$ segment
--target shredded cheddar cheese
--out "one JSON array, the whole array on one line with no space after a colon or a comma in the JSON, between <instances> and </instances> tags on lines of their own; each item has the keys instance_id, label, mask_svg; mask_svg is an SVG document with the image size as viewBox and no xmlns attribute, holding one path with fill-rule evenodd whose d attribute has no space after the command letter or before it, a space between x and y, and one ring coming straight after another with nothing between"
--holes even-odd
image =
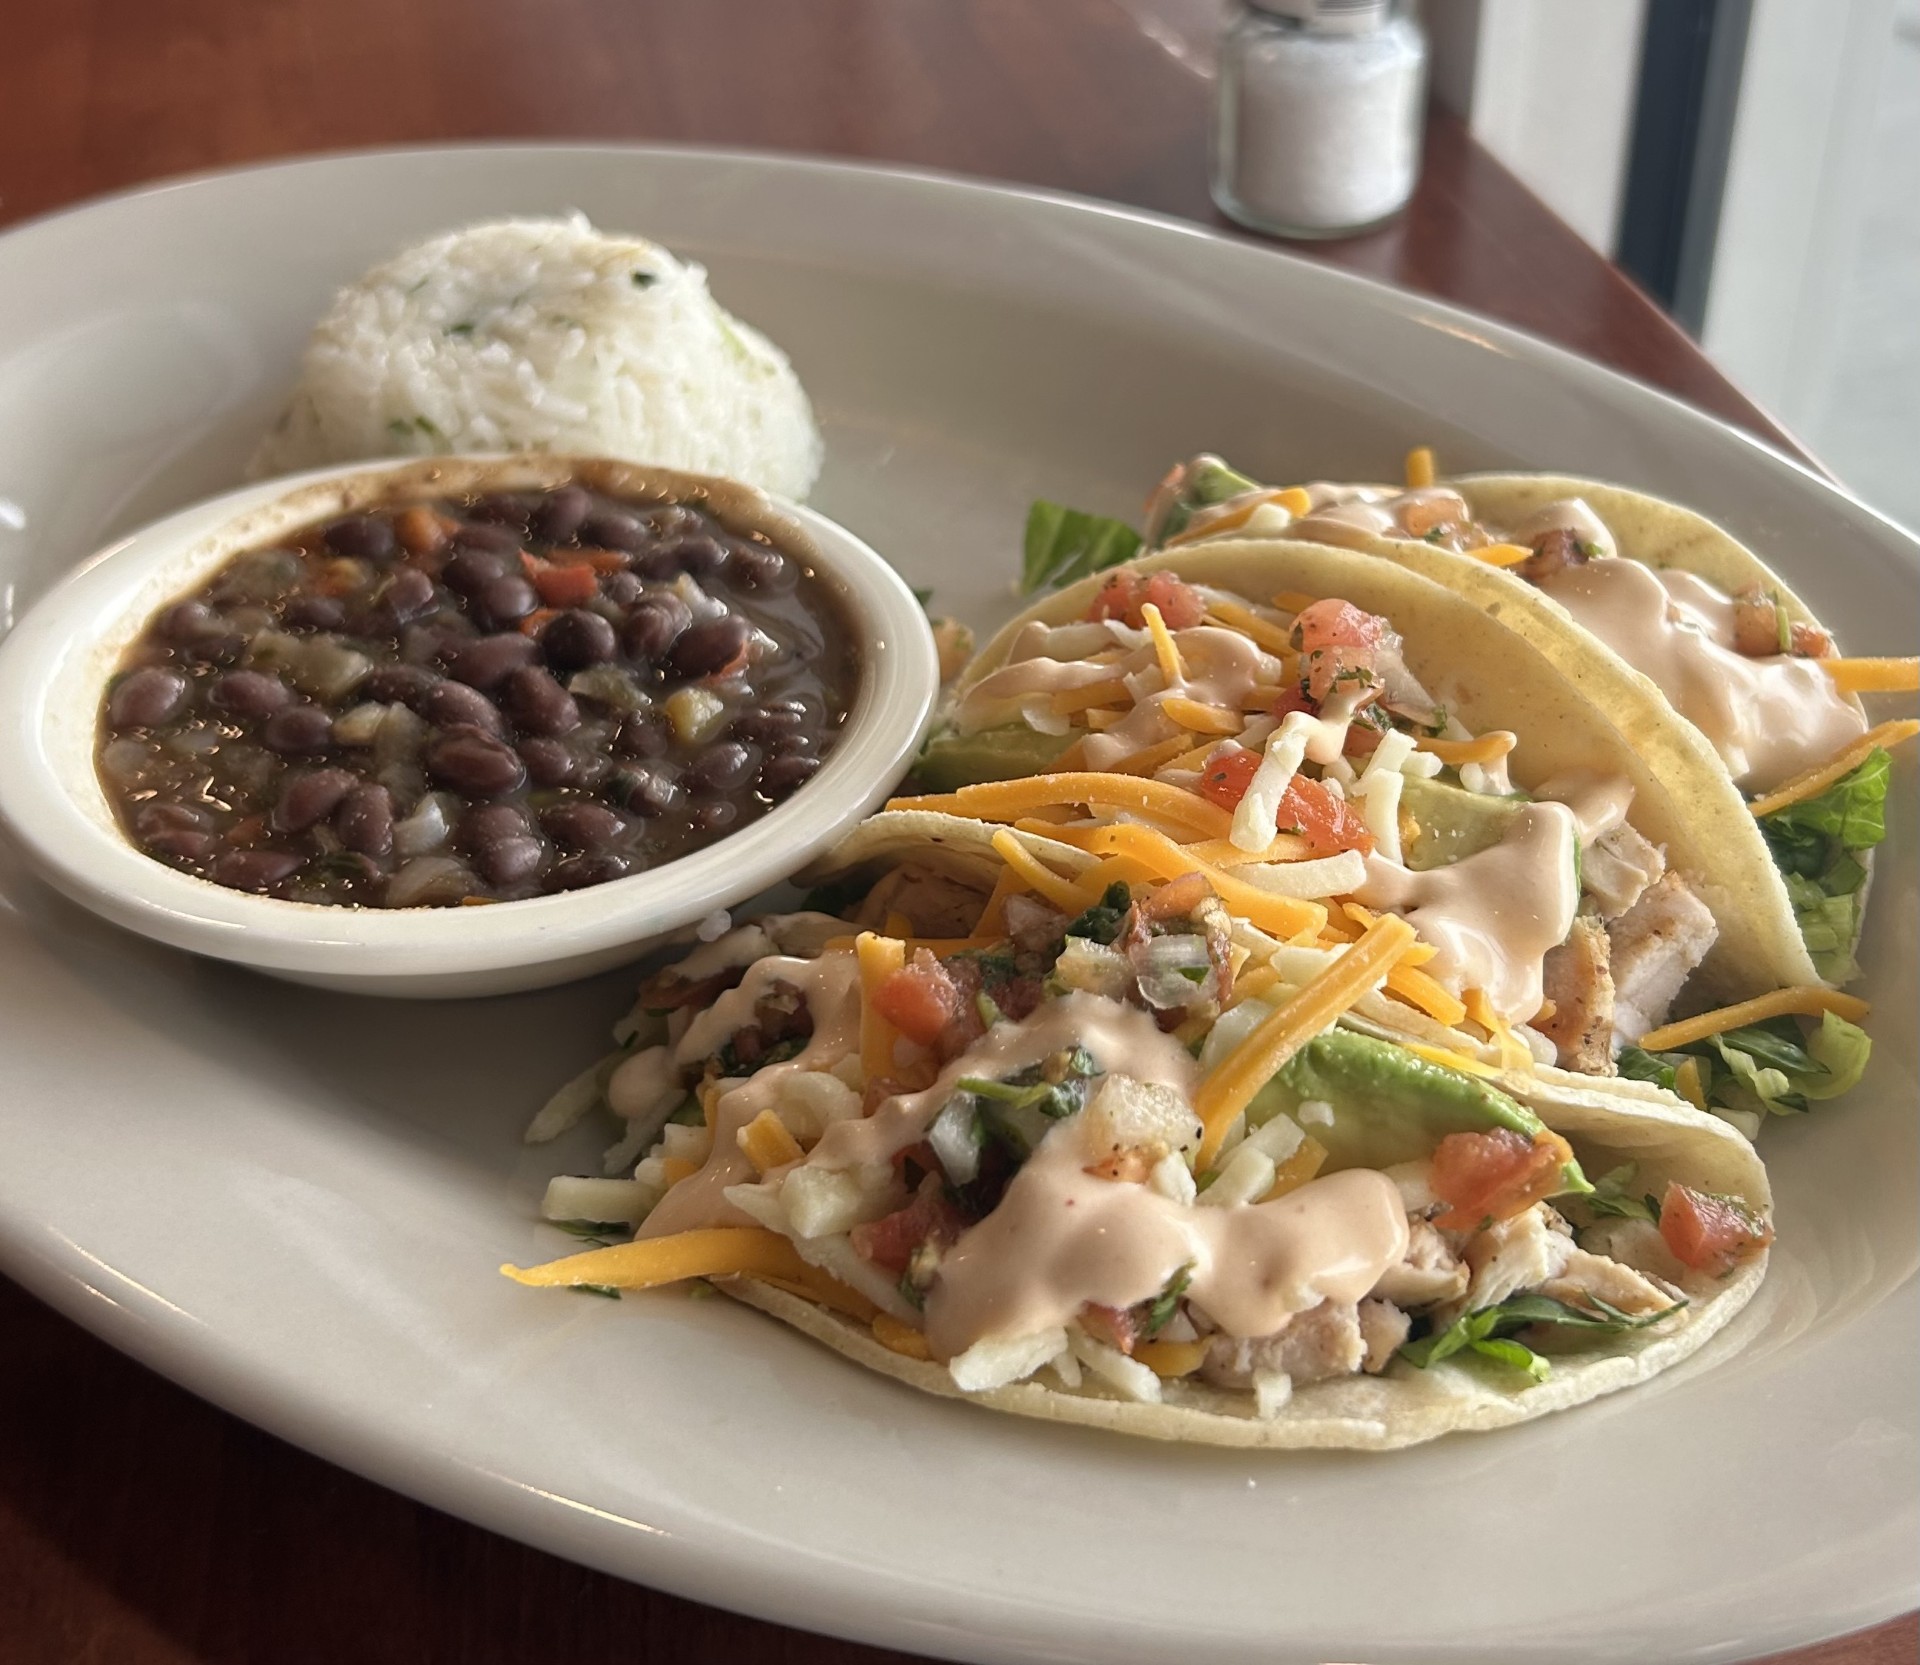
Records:
<instances>
[{"instance_id":1,"label":"shredded cheddar cheese","mask_svg":"<svg viewBox=\"0 0 1920 1665\"><path fill-rule=\"evenodd\" d=\"M1709 1108L1703 1086L1700 1059L1688 1056L1675 1070L1675 1091L1696 1109L1705 1112Z\"/></svg>"},{"instance_id":2,"label":"shredded cheddar cheese","mask_svg":"<svg viewBox=\"0 0 1920 1665\"><path fill-rule=\"evenodd\" d=\"M987 936L998 937L1005 935L1005 903L1010 896L1018 893L1021 887L1016 874L1010 869L1002 869L974 927L975 937Z\"/></svg>"},{"instance_id":3,"label":"shredded cheddar cheese","mask_svg":"<svg viewBox=\"0 0 1920 1665\"><path fill-rule=\"evenodd\" d=\"M897 798L889 801L888 809L934 811L983 821L1010 821L1037 809L1067 803L1126 809L1164 821L1200 838L1227 837L1232 822L1229 813L1194 793L1150 778L1095 772L1054 772L1017 780L969 785L952 794Z\"/></svg>"},{"instance_id":4,"label":"shredded cheddar cheese","mask_svg":"<svg viewBox=\"0 0 1920 1665\"><path fill-rule=\"evenodd\" d=\"M1300 1188L1318 1175L1329 1155L1327 1149L1309 1134L1303 1137L1292 1153L1276 1166L1274 1182L1260 1201L1272 1201Z\"/></svg>"},{"instance_id":5,"label":"shredded cheddar cheese","mask_svg":"<svg viewBox=\"0 0 1920 1665\"><path fill-rule=\"evenodd\" d=\"M1496 730L1466 741L1450 740L1424 736L1415 741L1416 749L1437 756L1443 764L1456 767L1466 763L1489 764L1497 762L1514 750L1518 737L1510 731Z\"/></svg>"},{"instance_id":6,"label":"shredded cheddar cheese","mask_svg":"<svg viewBox=\"0 0 1920 1665\"><path fill-rule=\"evenodd\" d=\"M1051 709L1055 715L1068 716L1096 707L1131 703L1132 696L1123 677L1108 680L1062 691L1052 696Z\"/></svg>"},{"instance_id":7,"label":"shredded cheddar cheese","mask_svg":"<svg viewBox=\"0 0 1920 1665\"><path fill-rule=\"evenodd\" d=\"M1502 1067L1508 1070L1531 1072L1533 1065L1532 1051L1514 1032L1511 1026L1493 1007L1484 990L1475 988L1466 991L1463 1014L1486 1031L1499 1050Z\"/></svg>"},{"instance_id":8,"label":"shredded cheddar cheese","mask_svg":"<svg viewBox=\"0 0 1920 1665\"><path fill-rule=\"evenodd\" d=\"M1815 661L1830 677L1841 692L1920 692L1920 658L1879 657L1875 658L1828 658Z\"/></svg>"},{"instance_id":9,"label":"shredded cheddar cheese","mask_svg":"<svg viewBox=\"0 0 1920 1665\"><path fill-rule=\"evenodd\" d=\"M721 1277L753 1274L800 1279L809 1269L789 1239L762 1227L705 1228L588 1251L530 1268L502 1265L501 1273L520 1284L537 1287L560 1287L584 1284L638 1290L701 1277Z\"/></svg>"},{"instance_id":10,"label":"shredded cheddar cheese","mask_svg":"<svg viewBox=\"0 0 1920 1665\"><path fill-rule=\"evenodd\" d=\"M1404 962L1396 966L1386 981L1388 990L1410 1004L1425 1012L1447 1028L1456 1027L1467 1015L1466 1005L1429 975Z\"/></svg>"},{"instance_id":11,"label":"shredded cheddar cheese","mask_svg":"<svg viewBox=\"0 0 1920 1665\"><path fill-rule=\"evenodd\" d=\"M1271 598L1272 605L1285 613L1296 615L1315 603L1317 598L1303 592L1284 590L1274 594Z\"/></svg>"},{"instance_id":12,"label":"shredded cheddar cheese","mask_svg":"<svg viewBox=\"0 0 1920 1665\"><path fill-rule=\"evenodd\" d=\"M690 1177L699 1170L699 1164L685 1158L673 1157L663 1157L661 1161L662 1171L669 1188Z\"/></svg>"},{"instance_id":13,"label":"shredded cheddar cheese","mask_svg":"<svg viewBox=\"0 0 1920 1665\"><path fill-rule=\"evenodd\" d=\"M1483 1079L1498 1077L1499 1071L1482 1061L1452 1050L1401 1039L1396 1044L1427 1061L1448 1069Z\"/></svg>"},{"instance_id":14,"label":"shredded cheddar cheese","mask_svg":"<svg viewBox=\"0 0 1920 1665\"><path fill-rule=\"evenodd\" d=\"M1783 1015L1819 1016L1830 1012L1852 1023L1861 1023L1871 1011L1869 1003L1860 997L1821 986L1800 986L1780 989L1752 999L1675 1022L1647 1032L1637 1044L1648 1052L1671 1051L1716 1034Z\"/></svg>"},{"instance_id":15,"label":"shredded cheddar cheese","mask_svg":"<svg viewBox=\"0 0 1920 1665\"><path fill-rule=\"evenodd\" d=\"M1516 565L1532 557L1536 552L1528 546L1511 543L1500 542L1484 545L1467 551L1473 558L1490 565L1505 567Z\"/></svg>"},{"instance_id":16,"label":"shredded cheddar cheese","mask_svg":"<svg viewBox=\"0 0 1920 1665\"><path fill-rule=\"evenodd\" d=\"M762 1111L736 1133L736 1142L762 1177L771 1171L801 1160L805 1152L773 1109L769 1108Z\"/></svg>"},{"instance_id":17,"label":"shredded cheddar cheese","mask_svg":"<svg viewBox=\"0 0 1920 1665\"><path fill-rule=\"evenodd\" d=\"M1160 709L1169 718L1187 730L1204 734L1223 735L1238 734L1244 725L1237 711L1175 695L1160 700Z\"/></svg>"},{"instance_id":18,"label":"shredded cheddar cheese","mask_svg":"<svg viewBox=\"0 0 1920 1665\"><path fill-rule=\"evenodd\" d=\"M1055 907L1071 915L1082 913L1100 899L1097 890L1088 898L1086 884L1066 879L1054 872L1024 847L1013 832L1003 829L992 835L992 846L1006 864L1027 887L1037 892Z\"/></svg>"},{"instance_id":19,"label":"shredded cheddar cheese","mask_svg":"<svg viewBox=\"0 0 1920 1665\"><path fill-rule=\"evenodd\" d=\"M1149 776L1188 748L1190 736L1183 731L1164 741L1136 751L1109 765L1112 772L1130 775Z\"/></svg>"},{"instance_id":20,"label":"shredded cheddar cheese","mask_svg":"<svg viewBox=\"0 0 1920 1665\"><path fill-rule=\"evenodd\" d=\"M1228 502L1201 511L1178 533L1164 541L1163 548L1172 548L1214 537L1245 526L1261 508L1271 505L1284 509L1294 518L1304 515L1310 507L1310 497L1301 487L1288 487L1243 493Z\"/></svg>"},{"instance_id":21,"label":"shredded cheddar cheese","mask_svg":"<svg viewBox=\"0 0 1920 1665\"><path fill-rule=\"evenodd\" d=\"M860 1056L865 1077L869 1082L889 1077L893 1072L896 1029L878 1010L873 1002L880 984L892 973L903 968L905 961L905 943L899 939L862 931L855 943L861 986L860 1030Z\"/></svg>"},{"instance_id":22,"label":"shredded cheddar cheese","mask_svg":"<svg viewBox=\"0 0 1920 1665\"><path fill-rule=\"evenodd\" d=\"M1208 602L1208 613L1211 618L1249 638L1261 647L1278 656L1290 656L1294 650L1289 630L1274 622L1263 618L1239 603L1222 599Z\"/></svg>"},{"instance_id":23,"label":"shredded cheddar cheese","mask_svg":"<svg viewBox=\"0 0 1920 1665\"><path fill-rule=\"evenodd\" d=\"M1210 1342L1204 1338L1191 1341L1148 1341L1137 1343L1133 1350L1132 1357L1149 1368L1157 1376L1163 1379L1176 1379L1193 1374L1204 1361Z\"/></svg>"},{"instance_id":24,"label":"shredded cheddar cheese","mask_svg":"<svg viewBox=\"0 0 1920 1665\"><path fill-rule=\"evenodd\" d=\"M1408 451L1405 460L1405 478L1408 489L1424 489L1432 486L1436 478L1436 468L1434 454L1430 447L1420 446Z\"/></svg>"},{"instance_id":25,"label":"shredded cheddar cheese","mask_svg":"<svg viewBox=\"0 0 1920 1665\"><path fill-rule=\"evenodd\" d=\"M792 1275L748 1274L760 1281L864 1322L871 1321L880 1311L869 1298L817 1268L802 1263L799 1273Z\"/></svg>"},{"instance_id":26,"label":"shredded cheddar cheese","mask_svg":"<svg viewBox=\"0 0 1920 1665\"><path fill-rule=\"evenodd\" d=\"M1752 801L1749 806L1755 817L1764 817L1821 792L1859 766L1877 749L1889 749L1920 734L1920 720L1902 719L1881 724L1859 737L1828 763L1795 777L1768 794Z\"/></svg>"},{"instance_id":27,"label":"shredded cheddar cheese","mask_svg":"<svg viewBox=\"0 0 1920 1665\"><path fill-rule=\"evenodd\" d=\"M1158 606L1149 602L1141 605L1141 614L1151 634L1157 660L1164 679L1169 686L1185 682L1185 669L1172 634L1168 628Z\"/></svg>"},{"instance_id":28,"label":"shredded cheddar cheese","mask_svg":"<svg viewBox=\"0 0 1920 1665\"><path fill-rule=\"evenodd\" d=\"M922 1332L876 1308L870 1321L874 1338L888 1350L905 1357L922 1361L930 1361L932 1356L927 1340Z\"/></svg>"},{"instance_id":29,"label":"shredded cheddar cheese","mask_svg":"<svg viewBox=\"0 0 1920 1665\"><path fill-rule=\"evenodd\" d=\"M1325 921L1326 911L1322 905L1261 890L1197 858L1190 848L1183 848L1150 828L1130 824L1094 829L1087 845L1094 853L1130 856L1141 862L1161 880L1173 880L1197 871L1204 876L1231 914L1284 939L1306 931L1318 931Z\"/></svg>"},{"instance_id":30,"label":"shredded cheddar cheese","mask_svg":"<svg viewBox=\"0 0 1920 1665\"><path fill-rule=\"evenodd\" d=\"M1305 1042L1325 1030L1390 972L1416 940L1412 927L1396 917L1379 919L1357 943L1267 1018L1205 1078L1193 1105L1204 1129L1196 1166L1203 1171L1214 1163L1227 1132L1259 1090Z\"/></svg>"}]
</instances>

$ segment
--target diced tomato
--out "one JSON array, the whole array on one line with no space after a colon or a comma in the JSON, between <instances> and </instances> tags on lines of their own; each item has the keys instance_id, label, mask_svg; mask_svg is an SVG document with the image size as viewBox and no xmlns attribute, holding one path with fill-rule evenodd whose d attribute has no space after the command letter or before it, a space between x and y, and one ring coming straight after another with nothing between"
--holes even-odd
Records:
<instances>
[{"instance_id":1,"label":"diced tomato","mask_svg":"<svg viewBox=\"0 0 1920 1665\"><path fill-rule=\"evenodd\" d=\"M1083 1329L1096 1340L1102 1341L1126 1354L1132 1354L1138 1338L1132 1311L1088 1302L1081 1308L1078 1319Z\"/></svg>"},{"instance_id":2,"label":"diced tomato","mask_svg":"<svg viewBox=\"0 0 1920 1665\"><path fill-rule=\"evenodd\" d=\"M1194 872L1185 874L1167 883L1138 907L1142 918L1152 921L1162 921L1190 918L1205 900L1213 894L1212 887L1204 875Z\"/></svg>"},{"instance_id":3,"label":"diced tomato","mask_svg":"<svg viewBox=\"0 0 1920 1665\"><path fill-rule=\"evenodd\" d=\"M1349 725L1343 744L1343 755L1350 758L1370 755L1377 747L1383 735L1383 731L1366 722L1357 722Z\"/></svg>"},{"instance_id":4,"label":"diced tomato","mask_svg":"<svg viewBox=\"0 0 1920 1665\"><path fill-rule=\"evenodd\" d=\"M925 948L917 950L910 964L888 974L874 991L873 1004L877 1012L910 1040L921 1046L932 1046L960 1010L960 993L937 958Z\"/></svg>"},{"instance_id":5,"label":"diced tomato","mask_svg":"<svg viewBox=\"0 0 1920 1665\"><path fill-rule=\"evenodd\" d=\"M1374 849L1374 838L1361 815L1348 800L1337 795L1323 783L1296 775L1282 798L1276 820L1276 830L1295 832L1306 839L1313 856L1328 855L1351 849L1367 855Z\"/></svg>"},{"instance_id":6,"label":"diced tomato","mask_svg":"<svg viewBox=\"0 0 1920 1665\"><path fill-rule=\"evenodd\" d=\"M1236 808L1246 792L1261 760L1261 754L1249 748L1235 748L1218 752L1208 760L1202 770L1198 790L1202 796L1222 808L1230 810Z\"/></svg>"},{"instance_id":7,"label":"diced tomato","mask_svg":"<svg viewBox=\"0 0 1920 1665\"><path fill-rule=\"evenodd\" d=\"M598 592L598 575L592 566L583 562L560 565L522 551L521 559L528 578L547 606L563 609L585 606Z\"/></svg>"},{"instance_id":8,"label":"diced tomato","mask_svg":"<svg viewBox=\"0 0 1920 1665\"><path fill-rule=\"evenodd\" d=\"M943 1245L956 1239L969 1223L965 1214L948 1201L937 1178L929 1176L907 1207L873 1222L853 1226L850 1236L856 1252L870 1262L892 1273L905 1272L916 1250L930 1240Z\"/></svg>"},{"instance_id":9,"label":"diced tomato","mask_svg":"<svg viewBox=\"0 0 1920 1665\"><path fill-rule=\"evenodd\" d=\"M1670 1182L1661 1201L1659 1227L1662 1237L1677 1259L1693 1270L1724 1274L1772 1242L1773 1231L1736 1200L1695 1190L1676 1181Z\"/></svg>"},{"instance_id":10,"label":"diced tomato","mask_svg":"<svg viewBox=\"0 0 1920 1665\"><path fill-rule=\"evenodd\" d=\"M1143 606L1149 603L1157 607L1168 629L1186 629L1199 624L1205 613L1205 601L1197 590L1171 573L1157 572L1144 579L1127 570L1112 573L1095 597L1086 616L1091 620L1118 619L1136 628L1145 626Z\"/></svg>"},{"instance_id":11,"label":"diced tomato","mask_svg":"<svg viewBox=\"0 0 1920 1665\"><path fill-rule=\"evenodd\" d=\"M1444 1229L1470 1231L1486 1222L1509 1218L1560 1189L1562 1169L1571 1158L1571 1148L1557 1135L1544 1132L1533 1140L1512 1129L1498 1128L1483 1132L1456 1132L1443 1137L1433 1155L1430 1183L1435 1197L1448 1205L1448 1211L1436 1221Z\"/></svg>"},{"instance_id":12,"label":"diced tomato","mask_svg":"<svg viewBox=\"0 0 1920 1665\"><path fill-rule=\"evenodd\" d=\"M1312 603L1295 617L1294 632L1302 651L1310 653L1333 647L1373 648L1386 636L1389 627L1386 620L1342 600L1330 598Z\"/></svg>"},{"instance_id":13,"label":"diced tomato","mask_svg":"<svg viewBox=\"0 0 1920 1665\"><path fill-rule=\"evenodd\" d=\"M1205 613L1205 601L1197 590L1169 572L1156 572L1147 579L1141 598L1142 604L1156 605L1169 629L1189 629L1199 624ZM1143 614L1138 622L1145 623Z\"/></svg>"},{"instance_id":14,"label":"diced tomato","mask_svg":"<svg viewBox=\"0 0 1920 1665\"><path fill-rule=\"evenodd\" d=\"M1270 710L1273 716L1281 719L1296 711L1305 711L1312 715L1317 713L1316 703L1308 696L1304 688L1296 683L1283 691L1272 703Z\"/></svg>"}]
</instances>

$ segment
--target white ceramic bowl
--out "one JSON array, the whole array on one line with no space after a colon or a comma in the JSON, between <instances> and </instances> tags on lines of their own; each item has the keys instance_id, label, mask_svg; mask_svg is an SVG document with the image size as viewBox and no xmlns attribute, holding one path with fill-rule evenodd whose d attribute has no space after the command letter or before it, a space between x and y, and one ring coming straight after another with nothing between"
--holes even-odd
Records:
<instances>
[{"instance_id":1,"label":"white ceramic bowl","mask_svg":"<svg viewBox=\"0 0 1920 1665\"><path fill-rule=\"evenodd\" d=\"M104 686L128 645L160 606L204 580L236 551L402 489L511 489L559 482L574 466L567 458L449 458L321 470L234 491L168 517L93 556L40 601L0 647L0 815L44 878L77 902L117 924L178 948L247 965L278 978L366 994L431 998L495 994L563 982L634 959L662 937L733 906L787 877L879 804L913 756L938 686L937 654L924 613L904 581L868 546L822 515L731 483L645 470L650 480L701 491L732 525L763 529L785 548L806 553L845 603L861 651L861 681L841 737L817 777L753 824L654 870L570 893L474 908L364 909L290 902L238 892L176 870L135 850L117 825L95 770L96 725Z\"/></svg>"}]
</instances>

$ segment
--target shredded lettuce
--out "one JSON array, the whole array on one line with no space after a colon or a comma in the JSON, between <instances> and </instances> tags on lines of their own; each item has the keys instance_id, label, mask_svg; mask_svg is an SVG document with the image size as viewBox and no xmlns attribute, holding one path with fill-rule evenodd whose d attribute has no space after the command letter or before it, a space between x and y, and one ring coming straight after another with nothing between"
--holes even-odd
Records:
<instances>
[{"instance_id":1,"label":"shredded lettuce","mask_svg":"<svg viewBox=\"0 0 1920 1665\"><path fill-rule=\"evenodd\" d=\"M1853 956L1861 925L1867 869L1859 858L1885 838L1884 806L1891 775L1891 761L1886 749L1876 747L1860 765L1820 793L1761 818L1759 825L1785 880L1795 915L1818 972L1833 982L1846 982L1859 972Z\"/></svg>"},{"instance_id":2,"label":"shredded lettuce","mask_svg":"<svg viewBox=\"0 0 1920 1665\"><path fill-rule=\"evenodd\" d=\"M1871 1053L1871 1040L1864 1030L1831 1012L1809 1028L1808 1021L1784 1016L1714 1035L1674 1052L1652 1053L1630 1045L1616 1059L1620 1074L1676 1090L1679 1067L1693 1058L1708 1108L1738 1123L1762 1116L1807 1113L1813 1103L1836 1097L1857 1085Z\"/></svg>"},{"instance_id":3,"label":"shredded lettuce","mask_svg":"<svg viewBox=\"0 0 1920 1665\"><path fill-rule=\"evenodd\" d=\"M1591 1295L1587 1307L1577 1307L1543 1295L1521 1293L1491 1307L1464 1315L1445 1329L1407 1343L1398 1350L1398 1356L1420 1369L1465 1351L1524 1374L1533 1384L1549 1379L1550 1361L1511 1337L1519 1331L1535 1325L1567 1329L1597 1337L1616 1335L1661 1321L1686 1303L1648 1314L1630 1315Z\"/></svg>"},{"instance_id":4,"label":"shredded lettuce","mask_svg":"<svg viewBox=\"0 0 1920 1665\"><path fill-rule=\"evenodd\" d=\"M1635 1165L1630 1163L1610 1171L1599 1179L1586 1199L1586 1205L1594 1215L1638 1219L1657 1224L1659 1219L1659 1201L1652 1193L1643 1193L1636 1196L1630 1190L1636 1170Z\"/></svg>"},{"instance_id":5,"label":"shredded lettuce","mask_svg":"<svg viewBox=\"0 0 1920 1665\"><path fill-rule=\"evenodd\" d=\"M1122 522L1038 499L1030 507L1025 530L1022 583L1023 593L1050 587L1060 587L1088 575L1126 562L1141 550L1141 536Z\"/></svg>"},{"instance_id":6,"label":"shredded lettuce","mask_svg":"<svg viewBox=\"0 0 1920 1665\"><path fill-rule=\"evenodd\" d=\"M1161 500L1157 516L1147 528L1148 542L1157 548L1185 529L1197 510L1227 501L1246 492L1260 489L1260 482L1234 469L1217 456L1202 453L1187 463L1180 472L1177 492L1170 501Z\"/></svg>"}]
</instances>

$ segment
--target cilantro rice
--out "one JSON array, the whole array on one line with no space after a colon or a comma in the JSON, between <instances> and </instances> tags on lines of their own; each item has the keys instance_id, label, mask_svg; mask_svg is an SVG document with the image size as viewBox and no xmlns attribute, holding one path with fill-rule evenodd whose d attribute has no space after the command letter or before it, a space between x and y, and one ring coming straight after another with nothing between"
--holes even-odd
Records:
<instances>
[{"instance_id":1,"label":"cilantro rice","mask_svg":"<svg viewBox=\"0 0 1920 1665\"><path fill-rule=\"evenodd\" d=\"M648 241L598 232L582 217L480 224L411 247L341 291L311 335L291 402L253 459L261 476L371 457L525 450L597 455L731 477L793 499L806 496L818 472L822 444L805 394L785 355L760 333L729 316L708 292L705 270Z\"/></svg>"}]
</instances>

